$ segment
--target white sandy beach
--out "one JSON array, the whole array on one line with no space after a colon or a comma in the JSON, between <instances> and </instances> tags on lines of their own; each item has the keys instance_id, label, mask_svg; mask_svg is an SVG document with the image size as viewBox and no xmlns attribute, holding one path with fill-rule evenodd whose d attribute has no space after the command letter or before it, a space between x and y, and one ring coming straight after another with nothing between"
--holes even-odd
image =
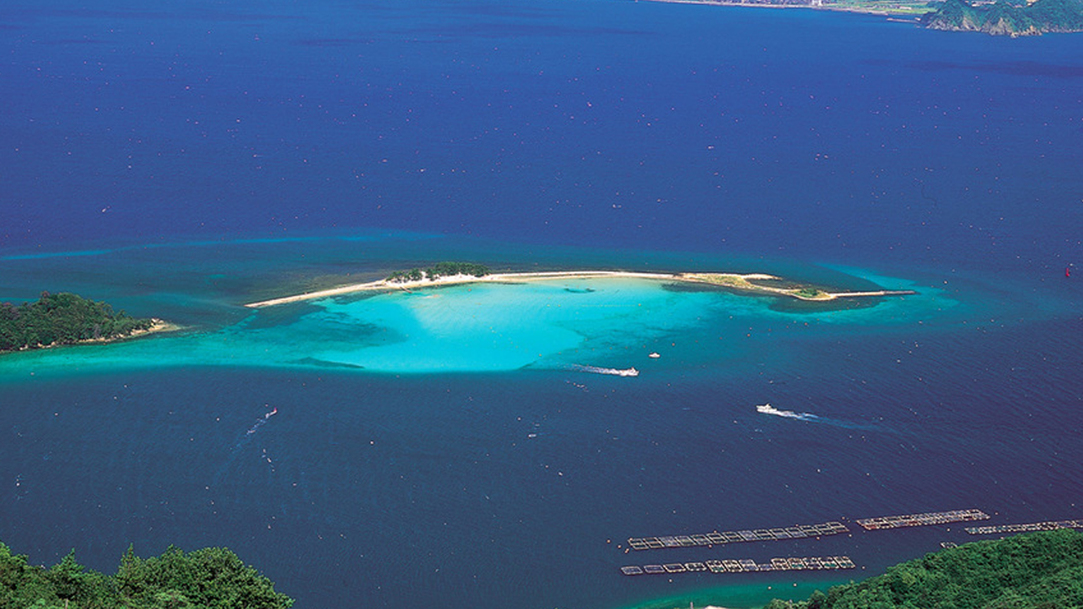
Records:
<instances>
[{"instance_id":1,"label":"white sandy beach","mask_svg":"<svg viewBox=\"0 0 1083 609\"><path fill-rule=\"evenodd\" d=\"M355 284L250 303L244 306L251 308L260 308L370 291L408 291L430 287L472 283L508 283L562 279L591 278L628 278L708 284L756 293L784 296L811 301L825 301L846 297L870 297L907 295L916 293L909 290L898 291L888 290L842 292L830 292L815 290L810 295L795 287L787 288L752 284L756 280L781 280L776 276L764 273L659 273L599 270L557 271L497 273L480 276L460 274L413 281L390 281L386 279Z\"/></svg>"},{"instance_id":2,"label":"white sandy beach","mask_svg":"<svg viewBox=\"0 0 1083 609\"><path fill-rule=\"evenodd\" d=\"M670 281L708 282L681 274L593 270L586 271L556 271L505 273L495 273L479 277L463 274L413 281L389 281L385 279L277 298L246 304L249 308L259 308L369 291L387 291L402 290L407 291L429 287L471 283L491 283L537 281L559 279L594 278L633 278ZM772 275L755 273L751 274L719 274L744 282L757 279L778 279Z\"/></svg>"}]
</instances>

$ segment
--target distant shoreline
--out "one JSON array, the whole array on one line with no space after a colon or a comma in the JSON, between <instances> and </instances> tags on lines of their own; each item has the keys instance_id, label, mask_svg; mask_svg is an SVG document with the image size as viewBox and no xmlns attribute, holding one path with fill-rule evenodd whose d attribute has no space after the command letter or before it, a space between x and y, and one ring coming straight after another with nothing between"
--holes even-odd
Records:
<instances>
[{"instance_id":1,"label":"distant shoreline","mask_svg":"<svg viewBox=\"0 0 1083 609\"><path fill-rule=\"evenodd\" d=\"M830 2L819 0L807 0L803 3L790 4L779 1L750 2L737 0L649 0L656 2L756 8L795 8L883 16L888 21L911 23L933 30L981 32L992 35L1005 35L1013 37L1040 35L1047 33L1071 33L1083 31L1083 6L1076 0L1040 0L1018 5L1001 5L983 0L945 0L934 7L914 0L841 0Z\"/></svg>"},{"instance_id":2,"label":"distant shoreline","mask_svg":"<svg viewBox=\"0 0 1083 609\"><path fill-rule=\"evenodd\" d=\"M752 281L782 281L780 277L763 273L660 273L596 270L579 271L554 271L507 273L495 273L482 276L464 275L441 276L435 279L424 279L412 281L390 281L385 279L248 303L243 306L250 308L261 308L344 295L367 292L407 291L432 287L478 283L489 283L539 281L559 279L602 278L631 278L712 285L759 294L790 297L807 301L830 301L839 298L897 296L917 294L911 290L883 290L830 292L803 286L789 288L756 284Z\"/></svg>"},{"instance_id":3,"label":"distant shoreline","mask_svg":"<svg viewBox=\"0 0 1083 609\"><path fill-rule=\"evenodd\" d=\"M753 8L784 9L807 9L821 11L876 15L890 17L897 21L917 23L920 16L929 12L933 12L932 9L919 12L918 10L902 10L897 8L893 10L876 6L871 6L867 8L851 5L825 4L816 5L812 4L774 4L770 3L708 0L644 0L644 1L668 3ZM915 19L897 19L901 16L909 16ZM904 3L896 6L906 6Z\"/></svg>"}]
</instances>

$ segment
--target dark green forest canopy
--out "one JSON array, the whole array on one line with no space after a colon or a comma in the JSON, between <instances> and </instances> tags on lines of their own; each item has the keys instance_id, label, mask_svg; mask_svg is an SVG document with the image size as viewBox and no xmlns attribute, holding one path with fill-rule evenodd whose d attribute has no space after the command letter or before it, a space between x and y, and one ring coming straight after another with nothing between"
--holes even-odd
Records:
<instances>
[{"instance_id":1,"label":"dark green forest canopy","mask_svg":"<svg viewBox=\"0 0 1083 609\"><path fill-rule=\"evenodd\" d=\"M274 590L274 584L225 548L207 548L186 553L172 546L159 557L144 559L137 558L131 548L123 557L117 575L109 576L87 570L76 562L73 550L58 564L48 569L28 564L26 557L12 554L7 546L0 542L0 609L17 608L56 609L77 607L81 609L288 609L294 600Z\"/></svg>"},{"instance_id":2,"label":"dark green forest canopy","mask_svg":"<svg viewBox=\"0 0 1083 609\"><path fill-rule=\"evenodd\" d=\"M71 293L52 294L44 291L38 301L24 303L17 306L10 303L0 303L0 352L76 343L81 341L99 339L107 340L128 336L138 330L147 330L154 324L153 320L132 318L123 311L115 313L110 305L83 298Z\"/></svg>"},{"instance_id":3,"label":"dark green forest canopy","mask_svg":"<svg viewBox=\"0 0 1083 609\"><path fill-rule=\"evenodd\" d=\"M1083 533L1068 529L1015 536L1004 540L977 542L929 554L924 557L889 568L885 574L860 582L831 588L827 594L816 592L806 601L790 603L776 599L764 609L980 609L1069 609L1083 607Z\"/></svg>"},{"instance_id":4,"label":"dark green forest canopy","mask_svg":"<svg viewBox=\"0 0 1083 609\"><path fill-rule=\"evenodd\" d=\"M424 279L434 280L442 276L469 275L476 277L482 277L490 274L490 269L486 266L481 264L461 262L439 262L425 269L415 268L405 271L396 271L387 278L388 281L395 282L420 281Z\"/></svg>"}]
</instances>

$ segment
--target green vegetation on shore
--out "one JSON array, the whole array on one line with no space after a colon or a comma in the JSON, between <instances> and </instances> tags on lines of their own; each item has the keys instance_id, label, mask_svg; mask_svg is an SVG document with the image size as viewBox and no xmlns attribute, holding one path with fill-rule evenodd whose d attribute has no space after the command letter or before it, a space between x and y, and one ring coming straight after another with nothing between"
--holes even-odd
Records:
<instances>
[{"instance_id":1,"label":"green vegetation on shore","mask_svg":"<svg viewBox=\"0 0 1083 609\"><path fill-rule=\"evenodd\" d=\"M92 609L289 609L294 600L275 590L272 582L244 563L230 550L223 548L207 548L186 553L174 547L167 549L161 556L145 559L137 558L131 547L123 557L116 575L110 576L87 570L76 562L73 551L51 568L30 565L25 556L12 554L7 546L0 542L0 608L65 609L69 608Z\"/></svg>"},{"instance_id":2,"label":"green vegetation on shore","mask_svg":"<svg viewBox=\"0 0 1083 609\"><path fill-rule=\"evenodd\" d=\"M1011 1L1001 0L991 4L971 4L965 0L946 0L936 12L924 16L923 21L928 28L957 31L975 31L998 35L1018 36L1037 35L1048 32L1083 32L1083 0L1038 0L1031 5L1022 0Z\"/></svg>"},{"instance_id":3,"label":"green vegetation on shore","mask_svg":"<svg viewBox=\"0 0 1083 609\"><path fill-rule=\"evenodd\" d=\"M154 325L154 320L133 318L122 311L114 313L111 306L105 303L92 301L71 293L52 294L43 291L39 300L15 306L10 303L0 303L0 352L72 344L89 340L108 340L128 336L137 331L146 331Z\"/></svg>"},{"instance_id":4,"label":"green vegetation on shore","mask_svg":"<svg viewBox=\"0 0 1083 609\"><path fill-rule=\"evenodd\" d=\"M863 13L889 15L895 17L917 17L935 10L937 2L926 0L837 0L833 2L825 1L820 8Z\"/></svg>"},{"instance_id":5,"label":"green vegetation on shore","mask_svg":"<svg viewBox=\"0 0 1083 609\"><path fill-rule=\"evenodd\" d=\"M400 283L428 280L434 280L442 277L460 275L468 275L476 277L482 277L490 274L490 269L484 265L480 264L459 262L440 262L424 269L416 268L405 271L396 271L387 277L387 281L391 282Z\"/></svg>"},{"instance_id":6,"label":"green vegetation on shore","mask_svg":"<svg viewBox=\"0 0 1083 609\"><path fill-rule=\"evenodd\" d=\"M947 549L889 568L885 574L860 582L834 587L826 594L816 591L807 601L793 602L774 600L764 609L1069 609L1083 606L1083 533L1068 529L1022 535L1001 540L970 543L956 548Z\"/></svg>"}]
</instances>

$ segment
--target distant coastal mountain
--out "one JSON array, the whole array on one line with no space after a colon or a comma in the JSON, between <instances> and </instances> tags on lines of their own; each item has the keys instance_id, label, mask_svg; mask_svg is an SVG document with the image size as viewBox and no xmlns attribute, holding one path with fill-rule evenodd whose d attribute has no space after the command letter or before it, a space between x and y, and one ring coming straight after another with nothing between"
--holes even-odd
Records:
<instances>
[{"instance_id":1,"label":"distant coastal mountain","mask_svg":"<svg viewBox=\"0 0 1083 609\"><path fill-rule=\"evenodd\" d=\"M996 35L1020 36L1037 35L1052 32L1083 32L1083 0L1038 0L1032 4L1013 4L1003 0L990 4L971 4L963 0L946 0L936 12L927 14L923 19L925 26L932 29L956 31L976 31Z\"/></svg>"}]
</instances>

